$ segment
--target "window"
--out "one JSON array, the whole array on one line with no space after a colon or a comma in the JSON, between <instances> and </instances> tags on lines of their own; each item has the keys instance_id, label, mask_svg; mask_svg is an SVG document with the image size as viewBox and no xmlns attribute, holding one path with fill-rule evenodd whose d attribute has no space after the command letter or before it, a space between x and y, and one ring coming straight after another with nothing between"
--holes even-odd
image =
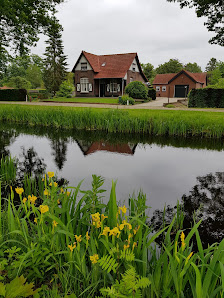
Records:
<instances>
[{"instance_id":1,"label":"window","mask_svg":"<svg viewBox=\"0 0 224 298\"><path fill-rule=\"evenodd\" d=\"M131 82L133 82L133 78L131 76L130 81Z\"/></svg>"},{"instance_id":2,"label":"window","mask_svg":"<svg viewBox=\"0 0 224 298\"><path fill-rule=\"evenodd\" d=\"M81 88L81 92L84 93L88 93L89 91L89 79L87 78L81 78L80 80Z\"/></svg>"},{"instance_id":3,"label":"window","mask_svg":"<svg viewBox=\"0 0 224 298\"><path fill-rule=\"evenodd\" d=\"M136 68L136 64L134 62L132 65L132 71L135 72Z\"/></svg>"},{"instance_id":4,"label":"window","mask_svg":"<svg viewBox=\"0 0 224 298\"><path fill-rule=\"evenodd\" d=\"M156 86L156 91L159 92L160 90L160 86Z\"/></svg>"},{"instance_id":5,"label":"window","mask_svg":"<svg viewBox=\"0 0 224 298\"><path fill-rule=\"evenodd\" d=\"M87 62L83 62L82 64L81 62L81 69L82 71L86 71L87 69Z\"/></svg>"},{"instance_id":6,"label":"window","mask_svg":"<svg viewBox=\"0 0 224 298\"><path fill-rule=\"evenodd\" d=\"M117 92L117 83L110 83L110 92Z\"/></svg>"},{"instance_id":7,"label":"window","mask_svg":"<svg viewBox=\"0 0 224 298\"><path fill-rule=\"evenodd\" d=\"M162 91L165 92L166 92L166 86L162 86Z\"/></svg>"}]
</instances>

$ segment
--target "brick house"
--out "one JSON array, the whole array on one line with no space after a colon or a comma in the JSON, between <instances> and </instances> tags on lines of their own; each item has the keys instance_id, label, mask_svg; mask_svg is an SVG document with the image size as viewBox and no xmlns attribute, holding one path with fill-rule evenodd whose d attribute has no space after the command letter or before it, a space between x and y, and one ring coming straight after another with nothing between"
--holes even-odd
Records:
<instances>
[{"instance_id":1,"label":"brick house","mask_svg":"<svg viewBox=\"0 0 224 298\"><path fill-rule=\"evenodd\" d=\"M176 74L157 74L153 82L153 87L156 89L156 93L157 97L178 97L183 98L187 96L188 92L192 89L196 89L203 88L207 86L207 73L192 73L188 71L184 70L183 70Z\"/></svg>"},{"instance_id":2,"label":"brick house","mask_svg":"<svg viewBox=\"0 0 224 298\"><path fill-rule=\"evenodd\" d=\"M139 61L137 53L120 54L106 55L96 55L92 54L82 51L72 71L74 74L74 78L76 90L76 97L105 97L118 96L123 95L125 87L128 84L132 81L140 81L146 84L148 81L143 72Z\"/></svg>"}]
</instances>

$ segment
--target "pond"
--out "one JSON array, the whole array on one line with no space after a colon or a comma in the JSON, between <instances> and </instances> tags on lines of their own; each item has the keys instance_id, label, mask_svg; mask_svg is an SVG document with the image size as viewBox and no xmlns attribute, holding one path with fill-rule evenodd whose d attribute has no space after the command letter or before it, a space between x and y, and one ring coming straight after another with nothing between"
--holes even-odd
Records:
<instances>
[{"instance_id":1,"label":"pond","mask_svg":"<svg viewBox=\"0 0 224 298\"><path fill-rule=\"evenodd\" d=\"M47 171L54 171L58 176L67 179L70 186L75 186L83 179L82 189L91 189L92 174L100 175L105 178L104 188L109 191L112 179L117 181L117 198L121 203L127 202L129 195L142 189L147 196L147 204L151 207L150 215L155 225L161 223L163 208L167 205L167 219L174 212L178 199L184 208L186 219L185 226L190 225L196 210L199 218L203 217L204 221L201 228L205 237L209 242L218 241L223 238L224 221L223 217L224 205L224 170L223 166L224 154L224 145L222 140L194 138L190 139L161 137L154 137L135 135L126 135L108 134L96 132L70 131L58 131L52 128L44 129L31 127L2 124L0 130L0 154L5 153L18 158L20 162L34 170L43 169ZM106 197L110 196L106 192Z\"/></svg>"}]
</instances>

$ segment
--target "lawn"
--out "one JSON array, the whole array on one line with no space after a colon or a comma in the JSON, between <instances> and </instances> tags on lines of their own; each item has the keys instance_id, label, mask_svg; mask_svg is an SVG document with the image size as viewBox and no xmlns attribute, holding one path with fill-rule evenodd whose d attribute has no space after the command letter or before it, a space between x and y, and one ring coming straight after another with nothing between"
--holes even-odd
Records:
<instances>
[{"instance_id":1,"label":"lawn","mask_svg":"<svg viewBox=\"0 0 224 298\"><path fill-rule=\"evenodd\" d=\"M76 97L74 98L70 98L58 97L60 98L56 98L44 100L45 101L50 101L63 102L80 103L92 103L109 104L118 104L118 99L117 97L113 98L96 98L98 97L90 98L80 98Z\"/></svg>"}]
</instances>

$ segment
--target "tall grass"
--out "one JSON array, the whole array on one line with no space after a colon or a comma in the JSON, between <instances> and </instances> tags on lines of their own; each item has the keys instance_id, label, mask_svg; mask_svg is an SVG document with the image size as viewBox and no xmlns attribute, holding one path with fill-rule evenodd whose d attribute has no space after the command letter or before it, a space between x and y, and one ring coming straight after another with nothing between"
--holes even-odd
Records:
<instances>
[{"instance_id":1,"label":"tall grass","mask_svg":"<svg viewBox=\"0 0 224 298\"><path fill-rule=\"evenodd\" d=\"M115 110L83 108L56 107L36 106L7 105L0 105L0 120L15 123L23 123L32 126L38 126L54 128L73 129L100 130L110 132L135 133L158 135L183 136L198 136L205 137L222 138L224 134L224 127L223 114L218 112L181 111L153 110L129 110L123 111L119 110Z\"/></svg>"},{"instance_id":2,"label":"tall grass","mask_svg":"<svg viewBox=\"0 0 224 298\"><path fill-rule=\"evenodd\" d=\"M38 180L38 185L34 183L32 176L25 181L22 188L11 189L9 194L1 199L0 226L0 268L3 280L10 280L22 274L41 288L40 297L64 297L68 294L74 294L70 297L136 297L202 297L223 297L224 291L224 241L203 249L198 231L200 222L196 223L190 230L184 231L179 229L182 219L181 213L174 217L172 223L156 233L152 233L152 227L148 226L146 199L144 194L140 193L137 198L130 197L129 206L118 206L116 198L116 184L112 183L111 191L107 204L102 203L103 188L103 179L98 176L93 176L92 189L85 191L81 191L82 181L78 186L70 188L70 192L66 189L58 186L53 173L49 172ZM156 241L159 236L163 236L163 243L159 246ZM192 252L193 244L196 244L197 250ZM15 200L16 195L19 200Z\"/></svg>"}]
</instances>

